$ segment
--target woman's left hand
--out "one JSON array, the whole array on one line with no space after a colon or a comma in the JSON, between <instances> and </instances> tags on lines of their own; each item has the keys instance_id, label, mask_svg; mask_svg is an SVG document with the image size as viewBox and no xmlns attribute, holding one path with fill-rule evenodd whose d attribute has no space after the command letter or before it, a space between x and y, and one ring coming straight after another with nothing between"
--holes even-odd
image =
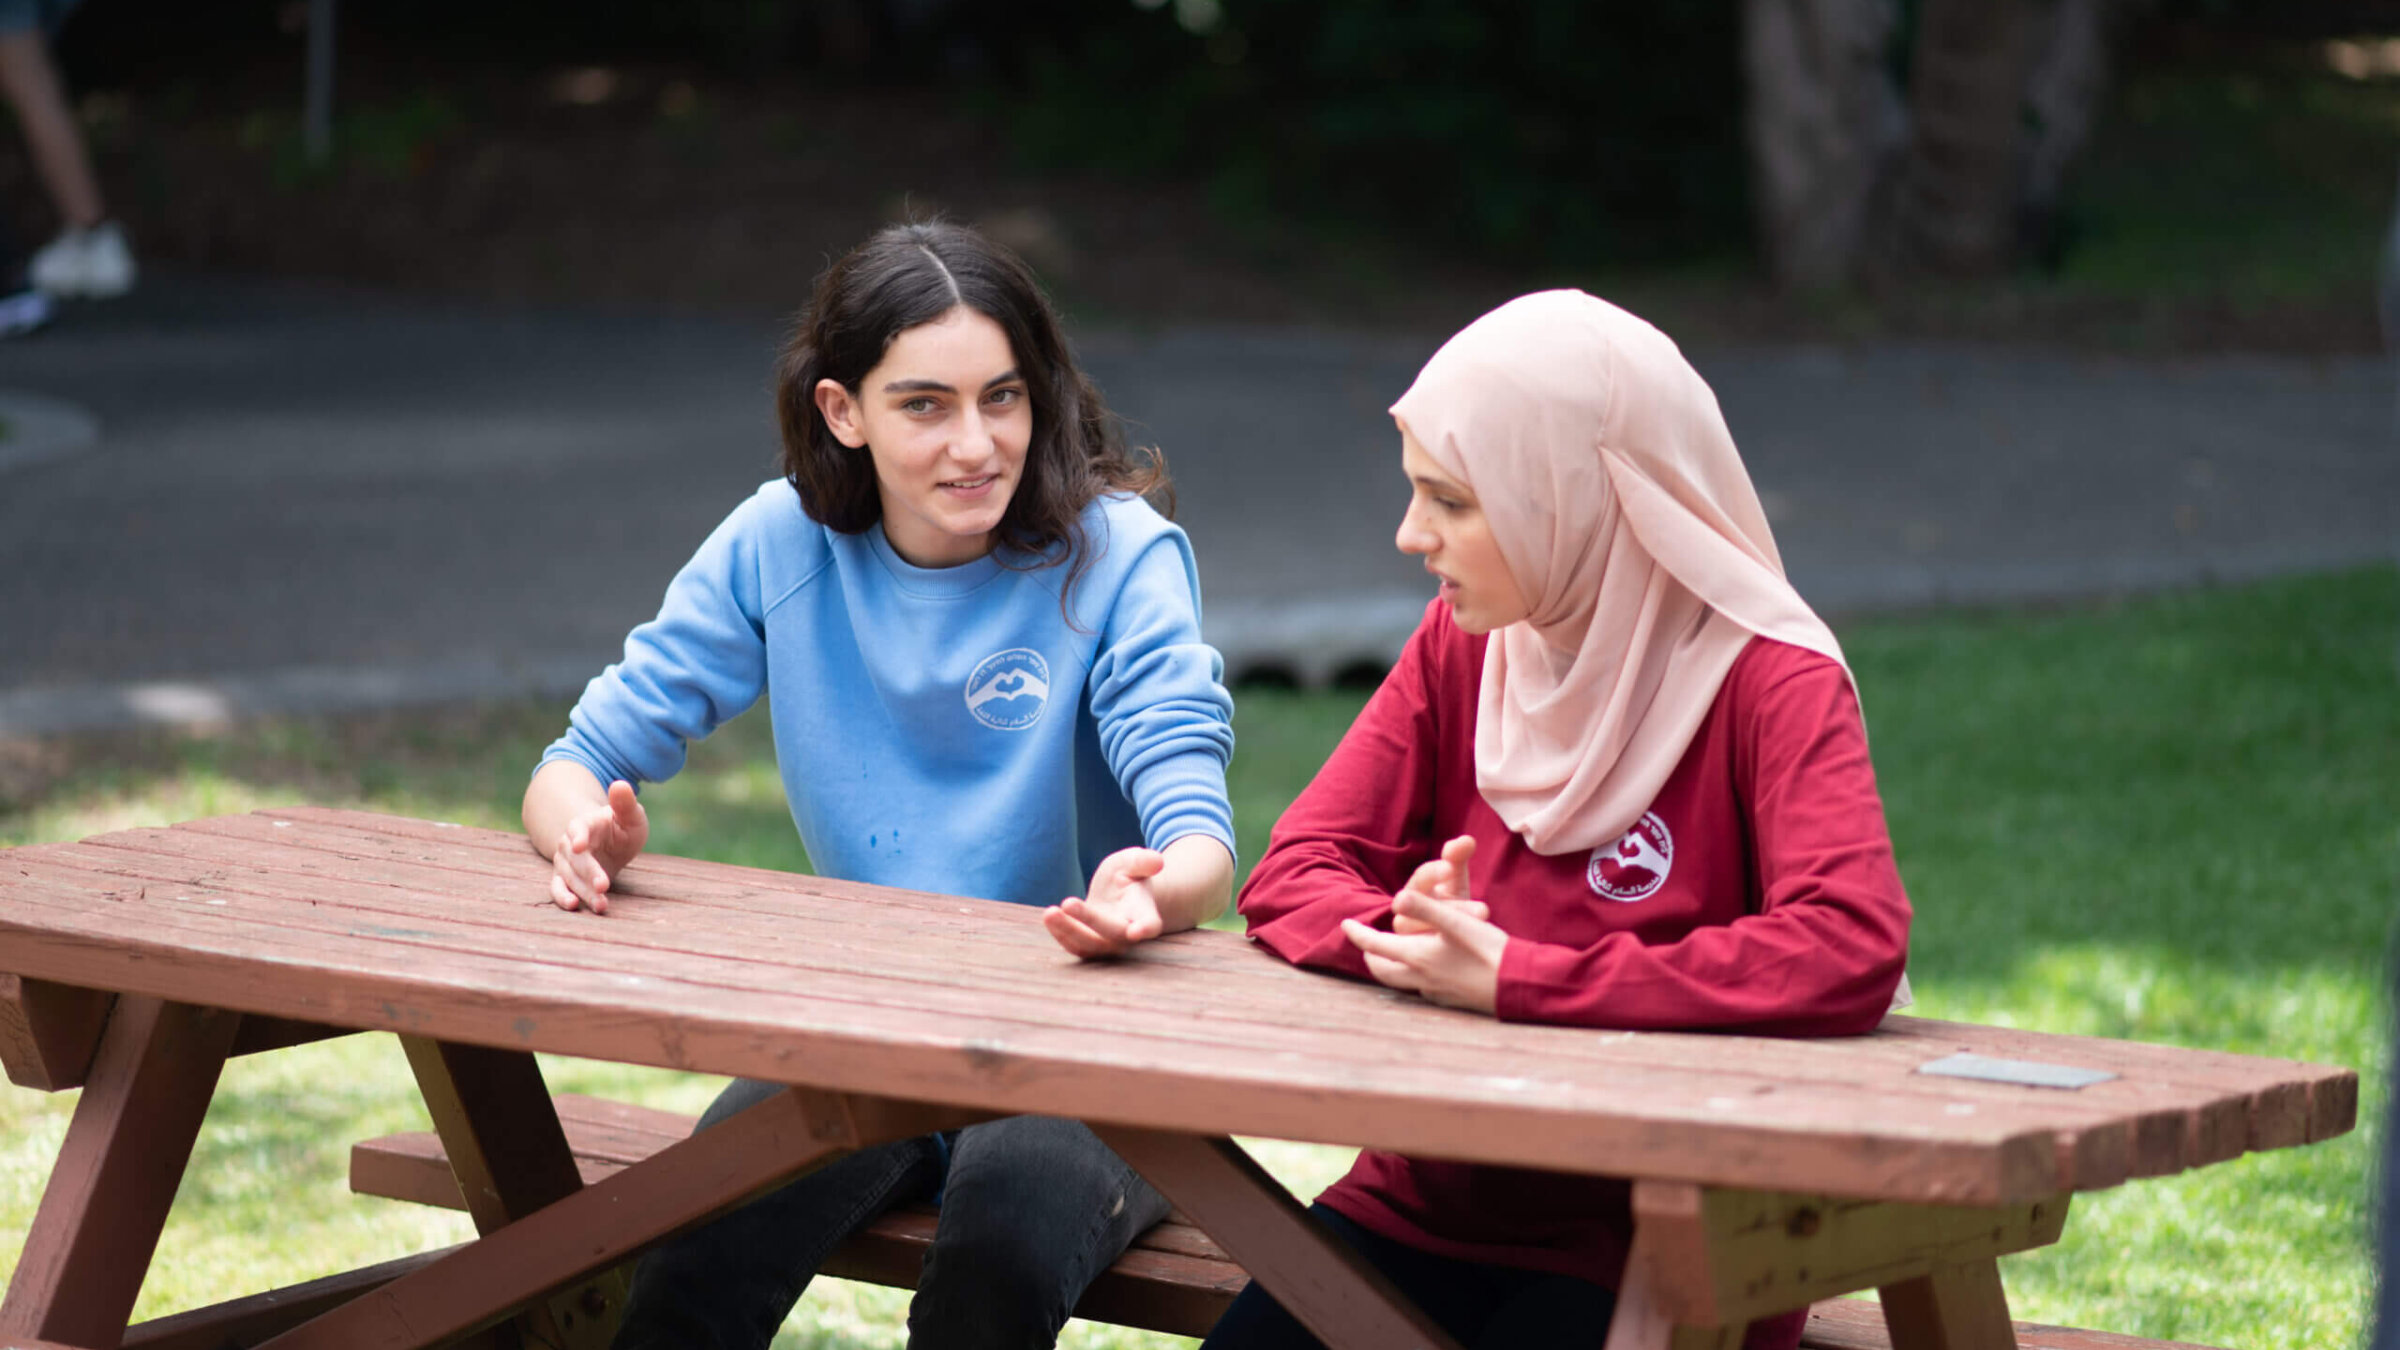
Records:
<instances>
[{"instance_id":1,"label":"woman's left hand","mask_svg":"<svg viewBox=\"0 0 2400 1350\"><path fill-rule=\"evenodd\" d=\"M1159 936L1165 927L1151 882L1166 866L1166 858L1156 850L1134 846L1106 856L1094 873L1088 897L1069 897L1043 911L1043 926L1060 945L1076 956L1086 959L1120 955L1139 943Z\"/></svg>"},{"instance_id":2,"label":"woman's left hand","mask_svg":"<svg viewBox=\"0 0 2400 1350\"><path fill-rule=\"evenodd\" d=\"M1432 1002L1491 1014L1495 1011L1499 965L1509 937L1503 929L1462 908L1460 902L1429 897L1412 889L1399 892L1393 902L1394 921L1411 920L1414 933L1387 933L1353 920L1343 920L1344 935L1364 953L1370 974L1385 986L1418 993Z\"/></svg>"}]
</instances>

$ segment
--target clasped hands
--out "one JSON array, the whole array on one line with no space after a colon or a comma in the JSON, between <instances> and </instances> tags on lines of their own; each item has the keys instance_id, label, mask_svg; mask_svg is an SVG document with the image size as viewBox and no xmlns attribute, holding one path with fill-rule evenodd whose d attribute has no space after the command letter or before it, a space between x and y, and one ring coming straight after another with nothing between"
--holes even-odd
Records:
<instances>
[{"instance_id":1,"label":"clasped hands","mask_svg":"<svg viewBox=\"0 0 2400 1350\"><path fill-rule=\"evenodd\" d=\"M1417 993L1435 1003L1491 1014L1495 1012L1499 968L1509 935L1489 921L1489 906L1470 897L1469 867L1476 845L1471 837L1462 835L1446 842L1439 857L1419 865L1404 888L1394 895L1392 931L1385 932L1350 918L1342 922L1343 933L1363 953L1370 975L1388 987Z\"/></svg>"}]
</instances>

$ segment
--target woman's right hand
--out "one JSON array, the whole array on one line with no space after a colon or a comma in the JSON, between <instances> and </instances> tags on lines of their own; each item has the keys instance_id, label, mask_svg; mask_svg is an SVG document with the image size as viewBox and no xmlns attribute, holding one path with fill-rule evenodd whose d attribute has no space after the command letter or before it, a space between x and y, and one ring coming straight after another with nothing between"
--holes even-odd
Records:
<instances>
[{"instance_id":1,"label":"woman's right hand","mask_svg":"<svg viewBox=\"0 0 2400 1350\"><path fill-rule=\"evenodd\" d=\"M1476 846L1472 836L1462 835L1445 842L1439 857L1418 865L1404 889L1426 899L1442 901L1471 917L1480 920L1489 920L1489 905L1471 898L1469 868ZM1430 925L1417 918L1395 912L1390 931L1405 936L1434 931Z\"/></svg>"},{"instance_id":2,"label":"woman's right hand","mask_svg":"<svg viewBox=\"0 0 2400 1350\"><path fill-rule=\"evenodd\" d=\"M609 785L604 803L569 816L551 851L553 869L550 887L552 899L563 909L585 908L596 914L606 914L606 894L615 875L642 851L649 833L646 813L630 783L620 780Z\"/></svg>"}]
</instances>

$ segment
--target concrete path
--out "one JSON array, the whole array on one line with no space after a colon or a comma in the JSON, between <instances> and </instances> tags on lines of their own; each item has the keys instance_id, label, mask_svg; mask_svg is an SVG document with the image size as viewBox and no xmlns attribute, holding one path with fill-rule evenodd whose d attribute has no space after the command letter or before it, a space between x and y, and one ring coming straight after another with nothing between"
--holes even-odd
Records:
<instances>
[{"instance_id":1,"label":"concrete path","mask_svg":"<svg viewBox=\"0 0 2400 1350\"><path fill-rule=\"evenodd\" d=\"M778 325L720 317L495 311L327 288L168 277L112 305L73 309L51 333L0 347L0 511L0 736L272 710L325 709L577 688L654 609L667 578L723 513L775 469L766 380ZM2219 359L2140 363L1993 348L1697 351L1766 499L1793 578L1828 613L2151 589L2391 558L2400 518L2400 465L2387 368L2381 362ZM1209 631L1237 673L1271 667L1311 680L1389 659L1429 596L1421 571L1389 545L1404 493L1386 407L1442 334L1184 331L1079 333L1086 358L1116 407L1167 450L1202 565Z\"/></svg>"}]
</instances>

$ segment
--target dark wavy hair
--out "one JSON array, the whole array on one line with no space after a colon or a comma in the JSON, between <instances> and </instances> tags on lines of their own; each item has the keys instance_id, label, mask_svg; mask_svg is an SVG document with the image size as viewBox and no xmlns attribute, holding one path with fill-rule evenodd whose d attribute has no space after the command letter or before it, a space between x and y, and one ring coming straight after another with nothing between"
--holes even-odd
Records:
<instances>
[{"instance_id":1,"label":"dark wavy hair","mask_svg":"<svg viewBox=\"0 0 2400 1350\"><path fill-rule=\"evenodd\" d=\"M829 377L855 395L897 336L965 305L1001 326L1030 397L1033 429L1019 483L994 532L995 554L1003 564L1024 569L1067 564L1061 606L1092 560L1080 517L1096 496L1108 492L1140 493L1171 516L1173 500L1163 457L1156 449L1129 450L1121 423L1074 360L1054 309L1030 270L1014 253L966 226L936 221L886 226L825 270L776 363L775 392L786 474L811 519L841 533L860 533L877 522L882 510L871 455L837 441L816 403L814 390Z\"/></svg>"}]
</instances>

